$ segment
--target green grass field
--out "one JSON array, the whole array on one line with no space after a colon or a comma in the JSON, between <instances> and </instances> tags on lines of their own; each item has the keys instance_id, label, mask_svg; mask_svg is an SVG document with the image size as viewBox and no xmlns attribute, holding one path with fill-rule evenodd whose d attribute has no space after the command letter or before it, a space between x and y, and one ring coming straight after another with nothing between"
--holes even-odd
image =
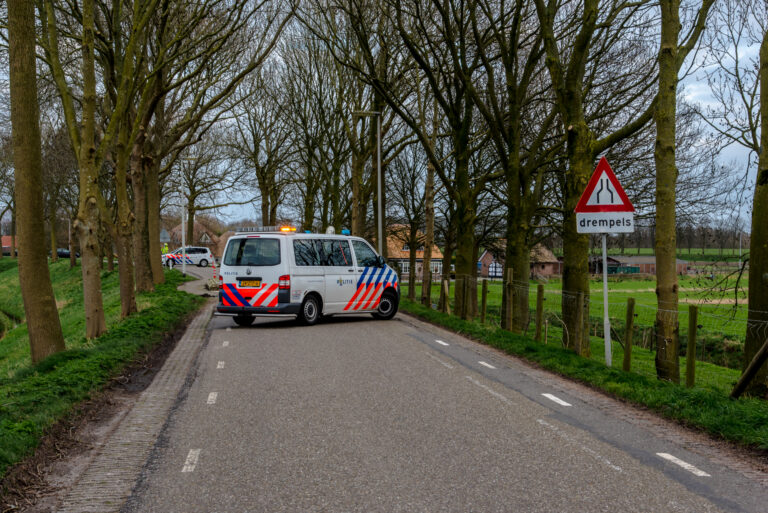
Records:
<instances>
[{"instance_id":1,"label":"green grass field","mask_svg":"<svg viewBox=\"0 0 768 513\"><path fill-rule=\"evenodd\" d=\"M100 390L127 365L136 359L139 354L154 347L190 313L200 306L200 298L175 289L184 279L178 271L166 272L167 282L150 293L140 294L137 298L138 313L120 321L120 297L117 271L102 273L104 307L109 331L97 339L86 340L80 267L69 269L69 261L50 264L50 271L66 343L67 350L49 357L36 365L31 364L26 326L23 322L24 313L19 286L16 261L3 258L0 262L0 311L5 312L3 323L8 322L6 334L0 341L0 477L10 465L29 455L48 428L71 412L80 403Z\"/></svg>"}]
</instances>

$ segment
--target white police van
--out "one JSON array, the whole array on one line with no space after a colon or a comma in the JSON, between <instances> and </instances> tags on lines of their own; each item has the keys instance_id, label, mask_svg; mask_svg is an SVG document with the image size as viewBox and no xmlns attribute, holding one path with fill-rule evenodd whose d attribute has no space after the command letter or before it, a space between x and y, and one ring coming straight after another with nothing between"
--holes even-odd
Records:
<instances>
[{"instance_id":1,"label":"white police van","mask_svg":"<svg viewBox=\"0 0 768 513\"><path fill-rule=\"evenodd\" d=\"M169 267L180 266L184 263L191 265L196 265L200 267L206 267L210 264L215 263L214 256L208 247L183 247L171 252L167 253L162 256L163 264Z\"/></svg>"},{"instance_id":2,"label":"white police van","mask_svg":"<svg viewBox=\"0 0 768 513\"><path fill-rule=\"evenodd\" d=\"M297 233L295 228L283 227L235 233L228 241L220 264L218 313L234 315L234 322L242 327L252 325L255 315L268 316L295 315L304 325L313 325L323 315L370 313L377 319L387 320L393 318L399 306L400 292L397 275L364 239L348 235Z\"/></svg>"}]
</instances>

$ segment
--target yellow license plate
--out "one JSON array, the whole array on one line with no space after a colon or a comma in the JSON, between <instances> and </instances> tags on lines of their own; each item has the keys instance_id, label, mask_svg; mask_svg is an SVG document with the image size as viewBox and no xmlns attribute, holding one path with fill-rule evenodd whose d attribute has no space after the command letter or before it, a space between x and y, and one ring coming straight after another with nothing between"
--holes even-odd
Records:
<instances>
[{"instance_id":1,"label":"yellow license plate","mask_svg":"<svg viewBox=\"0 0 768 513\"><path fill-rule=\"evenodd\" d=\"M240 286L243 287L255 287L257 288L261 286L261 284L260 280L243 280L241 281L240 282Z\"/></svg>"}]
</instances>

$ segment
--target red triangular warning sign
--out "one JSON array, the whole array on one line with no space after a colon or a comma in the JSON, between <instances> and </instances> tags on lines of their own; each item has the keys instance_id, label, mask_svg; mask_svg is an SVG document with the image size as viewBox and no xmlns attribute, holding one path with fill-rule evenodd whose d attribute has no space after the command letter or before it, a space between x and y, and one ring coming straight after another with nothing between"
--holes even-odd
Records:
<instances>
[{"instance_id":1,"label":"red triangular warning sign","mask_svg":"<svg viewBox=\"0 0 768 513\"><path fill-rule=\"evenodd\" d=\"M605 157L601 158L584 191L574 211L578 213L617 212L634 212L634 208Z\"/></svg>"}]
</instances>

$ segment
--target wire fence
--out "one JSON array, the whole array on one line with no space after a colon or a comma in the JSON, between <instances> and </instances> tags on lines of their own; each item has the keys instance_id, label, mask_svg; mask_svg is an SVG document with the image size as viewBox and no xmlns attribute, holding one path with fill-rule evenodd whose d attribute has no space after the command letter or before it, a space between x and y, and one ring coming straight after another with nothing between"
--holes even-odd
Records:
<instances>
[{"instance_id":1,"label":"wire fence","mask_svg":"<svg viewBox=\"0 0 768 513\"><path fill-rule=\"evenodd\" d=\"M627 322L633 324L629 367L629 371L651 378L657 378L656 357L659 341L656 325L661 321L676 327L681 384L686 382L687 353L689 341L694 340L695 376L694 385L730 393L744 366L744 343L747 337L761 341L768 340L768 312L750 311L745 304L733 306L709 303L682 296L677 310L658 310L654 292L638 284L635 289L629 288L609 292L608 306L611 334L611 367L620 369L625 366L625 347L628 339ZM589 334L588 358L605 363L604 308L602 288L591 291L588 295L562 290L555 284L542 285L535 283L513 281L508 283L458 276L448 283L448 309L455 314L455 292L477 291L471 317L493 327L507 327L502 306L503 291L505 286L513 298L512 309L506 316L516 320L515 328L525 335L533 337L539 329L541 343L573 347L576 342L568 331L566 316L580 315ZM445 283L432 284L431 304L433 308L442 308ZM631 320L627 315L631 297L634 304ZM420 298L422 287L417 283L416 300ZM527 305L527 311L520 312L518 305ZM691 327L691 314L696 316ZM404 284L404 295L408 286Z\"/></svg>"}]
</instances>

